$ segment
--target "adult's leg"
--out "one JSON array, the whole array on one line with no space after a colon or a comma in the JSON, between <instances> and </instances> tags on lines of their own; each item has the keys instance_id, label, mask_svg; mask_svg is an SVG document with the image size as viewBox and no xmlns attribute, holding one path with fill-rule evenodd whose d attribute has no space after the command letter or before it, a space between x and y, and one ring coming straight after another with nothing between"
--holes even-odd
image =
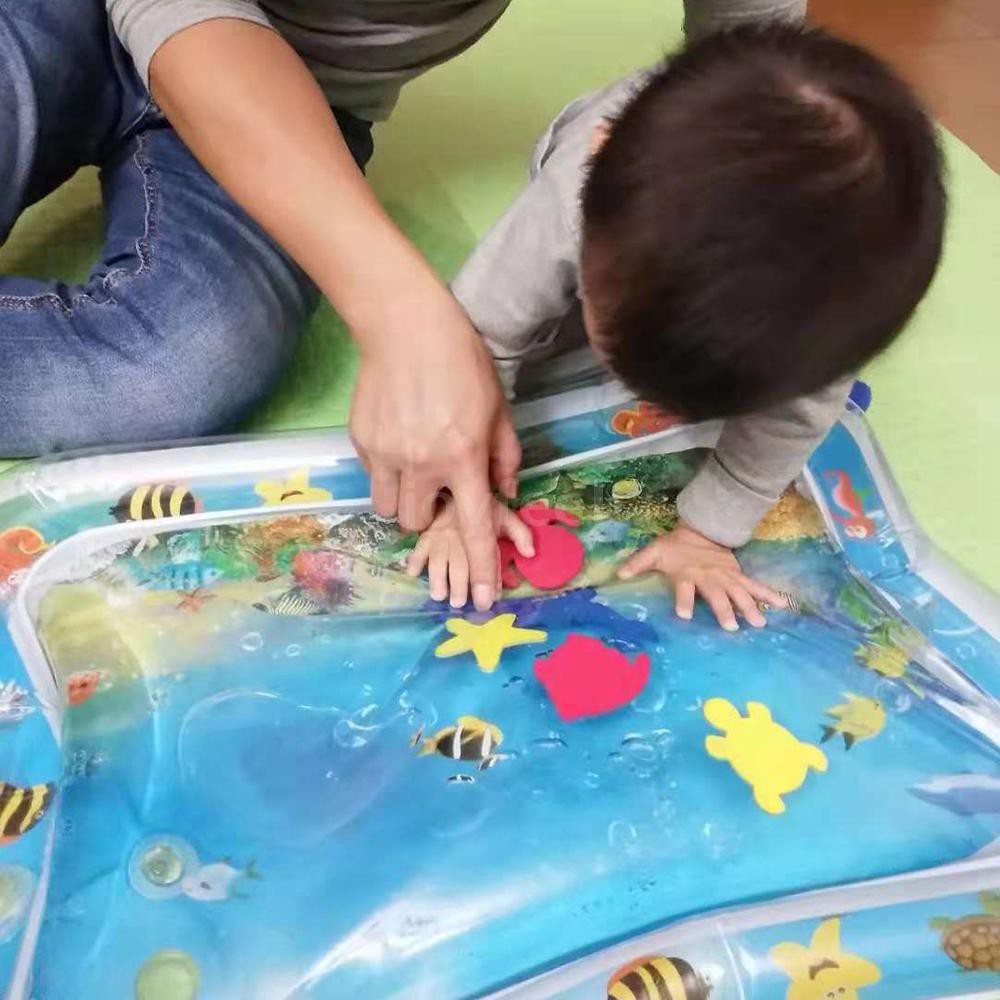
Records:
<instances>
[{"instance_id":1,"label":"adult's leg","mask_svg":"<svg viewBox=\"0 0 1000 1000\"><path fill-rule=\"evenodd\" d=\"M76 286L12 276L0 277L0 456L18 456L90 445L184 437L226 429L239 420L270 387L289 356L298 331L318 298L312 283L203 171L175 134L156 114L117 44L110 39L102 0L0 0L0 240L5 236L23 208L52 189L84 163L100 163L106 220L106 243L88 281ZM369 125L344 115L341 126L357 160L363 164L372 151Z\"/></svg>"},{"instance_id":2,"label":"adult's leg","mask_svg":"<svg viewBox=\"0 0 1000 1000\"><path fill-rule=\"evenodd\" d=\"M0 455L26 455L92 445L184 438L225 430L234 426L271 387L288 360L300 328L314 308L319 294L305 275L202 169L172 129L164 123L143 129L121 141L102 165L101 176L107 226L105 247L89 279L78 287L9 276L0 281ZM368 154L367 131L359 126L355 142L359 157Z\"/></svg>"},{"instance_id":3,"label":"adult's leg","mask_svg":"<svg viewBox=\"0 0 1000 1000\"><path fill-rule=\"evenodd\" d=\"M149 100L138 87L123 87L116 71L102 0L0 0L0 244L4 241L21 211L67 179L83 164L94 163L113 138L141 116Z\"/></svg>"}]
</instances>

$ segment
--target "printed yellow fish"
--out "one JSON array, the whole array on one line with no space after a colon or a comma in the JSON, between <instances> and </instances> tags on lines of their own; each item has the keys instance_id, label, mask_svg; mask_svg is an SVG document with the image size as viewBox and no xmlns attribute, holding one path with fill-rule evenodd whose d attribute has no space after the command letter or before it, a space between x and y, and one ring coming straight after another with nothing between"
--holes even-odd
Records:
<instances>
[{"instance_id":1,"label":"printed yellow fish","mask_svg":"<svg viewBox=\"0 0 1000 1000\"><path fill-rule=\"evenodd\" d=\"M882 704L876 699L845 692L846 702L827 709L825 714L836 721L831 724L823 724L823 736L821 742L826 742L838 734L842 735L846 749L850 749L855 743L876 737L883 730L886 720L886 713Z\"/></svg>"},{"instance_id":2,"label":"printed yellow fish","mask_svg":"<svg viewBox=\"0 0 1000 1000\"><path fill-rule=\"evenodd\" d=\"M423 738L423 730L418 730L411 739L411 745L419 748L419 756L438 754L452 760L478 763L480 770L487 770L499 759L495 751L503 741L503 734L497 726L472 716L461 716L455 725L446 727L428 738Z\"/></svg>"}]
</instances>

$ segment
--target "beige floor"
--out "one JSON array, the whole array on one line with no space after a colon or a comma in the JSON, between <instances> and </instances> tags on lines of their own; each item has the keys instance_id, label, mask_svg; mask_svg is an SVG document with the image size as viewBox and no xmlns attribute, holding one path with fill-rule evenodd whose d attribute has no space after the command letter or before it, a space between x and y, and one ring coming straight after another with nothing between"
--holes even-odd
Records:
<instances>
[{"instance_id":1,"label":"beige floor","mask_svg":"<svg viewBox=\"0 0 1000 1000\"><path fill-rule=\"evenodd\" d=\"M1000 172L1000 0L809 0L812 20L842 35L870 47L889 60L918 89L940 121L995 169Z\"/></svg>"}]
</instances>

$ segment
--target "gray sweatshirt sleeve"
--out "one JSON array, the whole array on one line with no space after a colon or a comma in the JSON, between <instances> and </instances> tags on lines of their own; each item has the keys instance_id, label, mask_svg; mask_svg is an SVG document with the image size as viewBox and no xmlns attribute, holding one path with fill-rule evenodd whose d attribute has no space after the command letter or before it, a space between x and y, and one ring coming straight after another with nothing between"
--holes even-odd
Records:
<instances>
[{"instance_id":1,"label":"gray sweatshirt sleeve","mask_svg":"<svg viewBox=\"0 0 1000 1000\"><path fill-rule=\"evenodd\" d=\"M115 31L125 48L131 55L144 84L148 86L149 63L158 48L172 36L184 29L205 21L221 18L233 18L248 21L265 26L270 26L267 18L254 0L105 0L108 12Z\"/></svg>"},{"instance_id":2,"label":"gray sweatshirt sleeve","mask_svg":"<svg viewBox=\"0 0 1000 1000\"><path fill-rule=\"evenodd\" d=\"M618 113L643 80L646 72L637 73L569 104L557 117L536 144L526 188L471 254L452 284L452 292L488 345L506 392L510 395L524 356L543 341L575 302L579 287L580 193L596 128L606 119Z\"/></svg>"},{"instance_id":3,"label":"gray sweatshirt sleeve","mask_svg":"<svg viewBox=\"0 0 1000 1000\"><path fill-rule=\"evenodd\" d=\"M813 451L824 438L843 410L853 382L853 377L840 381L821 391L761 413L726 421L715 450L678 498L678 513L683 521L710 539L730 548L748 542L757 523L777 501L781 494L800 472Z\"/></svg>"},{"instance_id":4,"label":"gray sweatshirt sleeve","mask_svg":"<svg viewBox=\"0 0 1000 1000\"><path fill-rule=\"evenodd\" d=\"M807 0L684 0L685 13L684 26L686 36L690 39L697 39L717 30L731 27L744 22L778 19L793 21L805 21Z\"/></svg>"}]
</instances>

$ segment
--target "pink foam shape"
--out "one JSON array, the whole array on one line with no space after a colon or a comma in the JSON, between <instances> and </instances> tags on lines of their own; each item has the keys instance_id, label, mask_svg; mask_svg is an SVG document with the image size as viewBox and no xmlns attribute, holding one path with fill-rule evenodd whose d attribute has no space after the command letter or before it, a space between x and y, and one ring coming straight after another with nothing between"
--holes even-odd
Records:
<instances>
[{"instance_id":1,"label":"pink foam shape","mask_svg":"<svg viewBox=\"0 0 1000 1000\"><path fill-rule=\"evenodd\" d=\"M625 706L641 693L650 678L651 660L647 653L641 653L632 661L622 652L606 645L596 638L572 632L563 644L547 656L536 659L534 666L535 675L546 691L561 720L568 722L607 714Z\"/></svg>"}]
</instances>

